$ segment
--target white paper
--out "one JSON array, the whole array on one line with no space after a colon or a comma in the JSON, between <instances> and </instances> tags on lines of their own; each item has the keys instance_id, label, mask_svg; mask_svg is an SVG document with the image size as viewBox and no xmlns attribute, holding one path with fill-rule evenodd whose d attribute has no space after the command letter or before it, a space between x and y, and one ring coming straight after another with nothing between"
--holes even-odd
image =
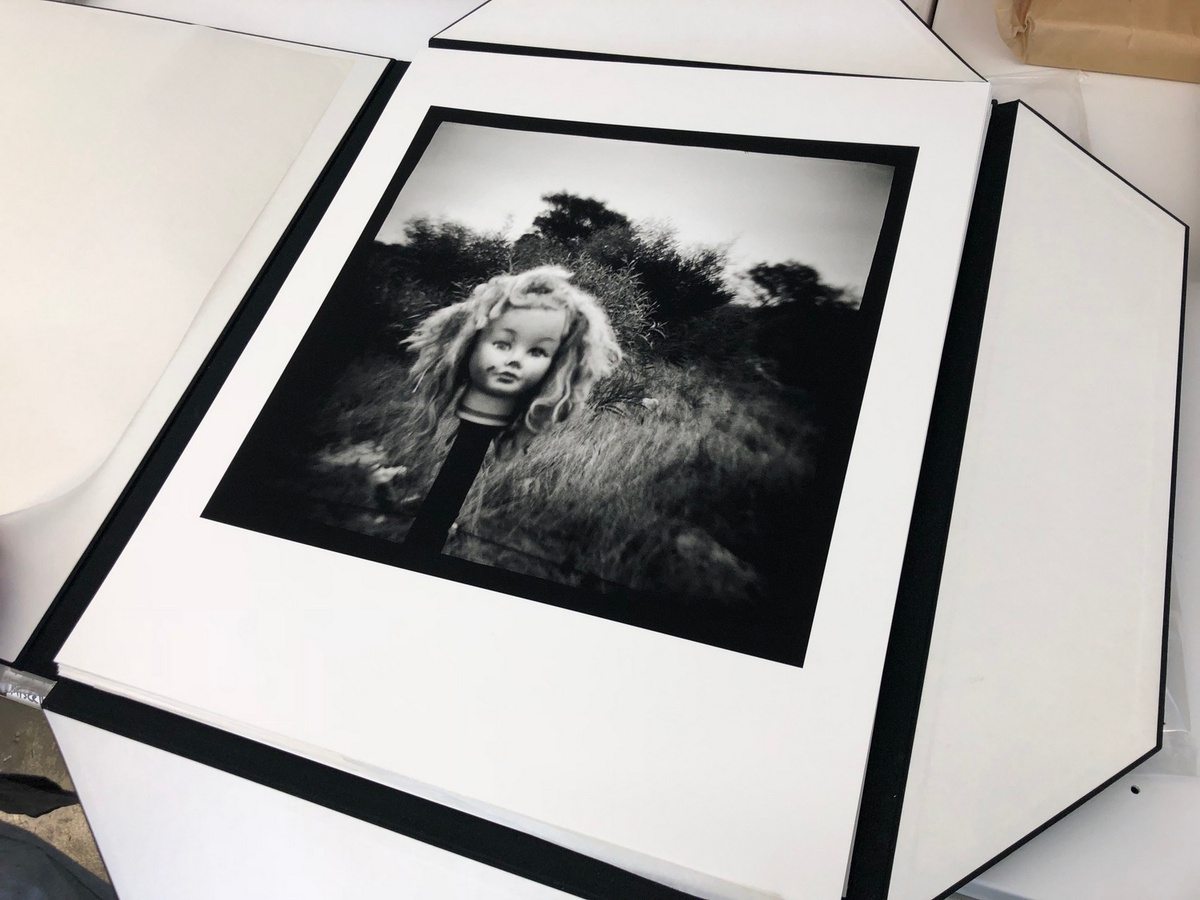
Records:
<instances>
[{"instance_id":1,"label":"white paper","mask_svg":"<svg viewBox=\"0 0 1200 900\"><path fill-rule=\"evenodd\" d=\"M840 897L917 471L988 105L986 86L667 68L434 52L414 65L313 239L147 517L59 657L63 673L130 693L396 785L418 785L478 812L616 856L661 878L700 876L688 888L709 891L722 884L794 897ZM404 149L430 105L609 123L920 147L912 190L804 667L786 666L221 525L198 517L389 180Z\"/></svg>"}]
</instances>

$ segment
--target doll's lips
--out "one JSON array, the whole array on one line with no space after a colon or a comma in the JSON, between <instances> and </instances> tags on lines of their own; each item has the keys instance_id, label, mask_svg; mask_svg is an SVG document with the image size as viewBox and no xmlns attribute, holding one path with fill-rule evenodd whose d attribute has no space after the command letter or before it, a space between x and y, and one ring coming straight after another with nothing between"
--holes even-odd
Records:
<instances>
[{"instance_id":1,"label":"doll's lips","mask_svg":"<svg viewBox=\"0 0 1200 900\"><path fill-rule=\"evenodd\" d=\"M515 383L518 379L515 374L507 372L502 372L495 375L496 380L502 383Z\"/></svg>"}]
</instances>

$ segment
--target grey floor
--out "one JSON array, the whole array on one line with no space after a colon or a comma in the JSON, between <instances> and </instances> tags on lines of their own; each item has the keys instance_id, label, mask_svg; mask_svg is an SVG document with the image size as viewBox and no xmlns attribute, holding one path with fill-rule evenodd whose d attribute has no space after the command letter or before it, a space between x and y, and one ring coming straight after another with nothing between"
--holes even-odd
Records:
<instances>
[{"instance_id":1,"label":"grey floor","mask_svg":"<svg viewBox=\"0 0 1200 900\"><path fill-rule=\"evenodd\" d=\"M49 726L41 711L0 697L0 774L42 775L63 788L73 790L72 782ZM0 812L0 820L35 834L61 851L89 871L108 882L109 878L80 805L75 803L36 817Z\"/></svg>"}]
</instances>

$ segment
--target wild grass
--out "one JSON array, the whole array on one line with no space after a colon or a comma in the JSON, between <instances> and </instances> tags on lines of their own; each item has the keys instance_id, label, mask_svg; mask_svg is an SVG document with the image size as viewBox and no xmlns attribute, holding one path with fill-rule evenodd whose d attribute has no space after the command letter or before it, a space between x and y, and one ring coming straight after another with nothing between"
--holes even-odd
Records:
<instances>
[{"instance_id":1,"label":"wild grass","mask_svg":"<svg viewBox=\"0 0 1200 900\"><path fill-rule=\"evenodd\" d=\"M433 435L423 434L409 384L403 338L432 311L455 302L492 274L548 263L567 265L578 285L603 303L625 356L619 370L595 386L586 409L518 451L487 456L443 551L461 558L603 593L618 588L739 607L760 602L786 603L794 592L797 566L822 565L820 515L809 515L813 485L838 473L814 470L814 459L824 461L828 402L852 382L862 332L855 309L836 303L813 269L793 262L761 269L756 303L734 302L723 248L682 248L669 230L638 227L619 214L608 226L556 235L550 219L513 242L451 222L411 221L403 244L375 244L342 316L357 323L365 338L358 357L337 378L315 418L306 422L307 446L287 442L274 486L308 498L313 519L402 542L454 436L458 421L449 414ZM542 198L567 212L578 198L563 194Z\"/></svg>"},{"instance_id":2,"label":"wild grass","mask_svg":"<svg viewBox=\"0 0 1200 900\"><path fill-rule=\"evenodd\" d=\"M751 602L784 589L770 582L770 557L787 550L801 509L817 431L805 416L803 398L764 384L741 383L718 377L705 366L653 363L637 375L641 396L610 399L509 455L489 454L465 502L445 552L477 562L601 591L612 585L729 604ZM417 413L406 394L403 362L380 356L358 364L340 384L326 410L326 434L334 438L310 458L304 489L325 503L324 520L395 540L401 539L437 470L457 424L450 416L432 438L421 438L410 424Z\"/></svg>"}]
</instances>

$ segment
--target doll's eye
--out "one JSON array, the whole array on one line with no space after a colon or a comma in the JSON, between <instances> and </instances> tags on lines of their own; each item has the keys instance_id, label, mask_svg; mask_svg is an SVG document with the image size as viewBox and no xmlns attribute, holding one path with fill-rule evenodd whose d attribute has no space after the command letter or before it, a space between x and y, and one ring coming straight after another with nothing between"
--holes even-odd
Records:
<instances>
[{"instance_id":1,"label":"doll's eye","mask_svg":"<svg viewBox=\"0 0 1200 900\"><path fill-rule=\"evenodd\" d=\"M496 348L503 351L508 350L511 345L508 341L502 340L496 340L492 342Z\"/></svg>"},{"instance_id":2,"label":"doll's eye","mask_svg":"<svg viewBox=\"0 0 1200 900\"><path fill-rule=\"evenodd\" d=\"M543 348L539 347L531 348L530 355L532 356L541 358L546 357L550 354Z\"/></svg>"}]
</instances>

